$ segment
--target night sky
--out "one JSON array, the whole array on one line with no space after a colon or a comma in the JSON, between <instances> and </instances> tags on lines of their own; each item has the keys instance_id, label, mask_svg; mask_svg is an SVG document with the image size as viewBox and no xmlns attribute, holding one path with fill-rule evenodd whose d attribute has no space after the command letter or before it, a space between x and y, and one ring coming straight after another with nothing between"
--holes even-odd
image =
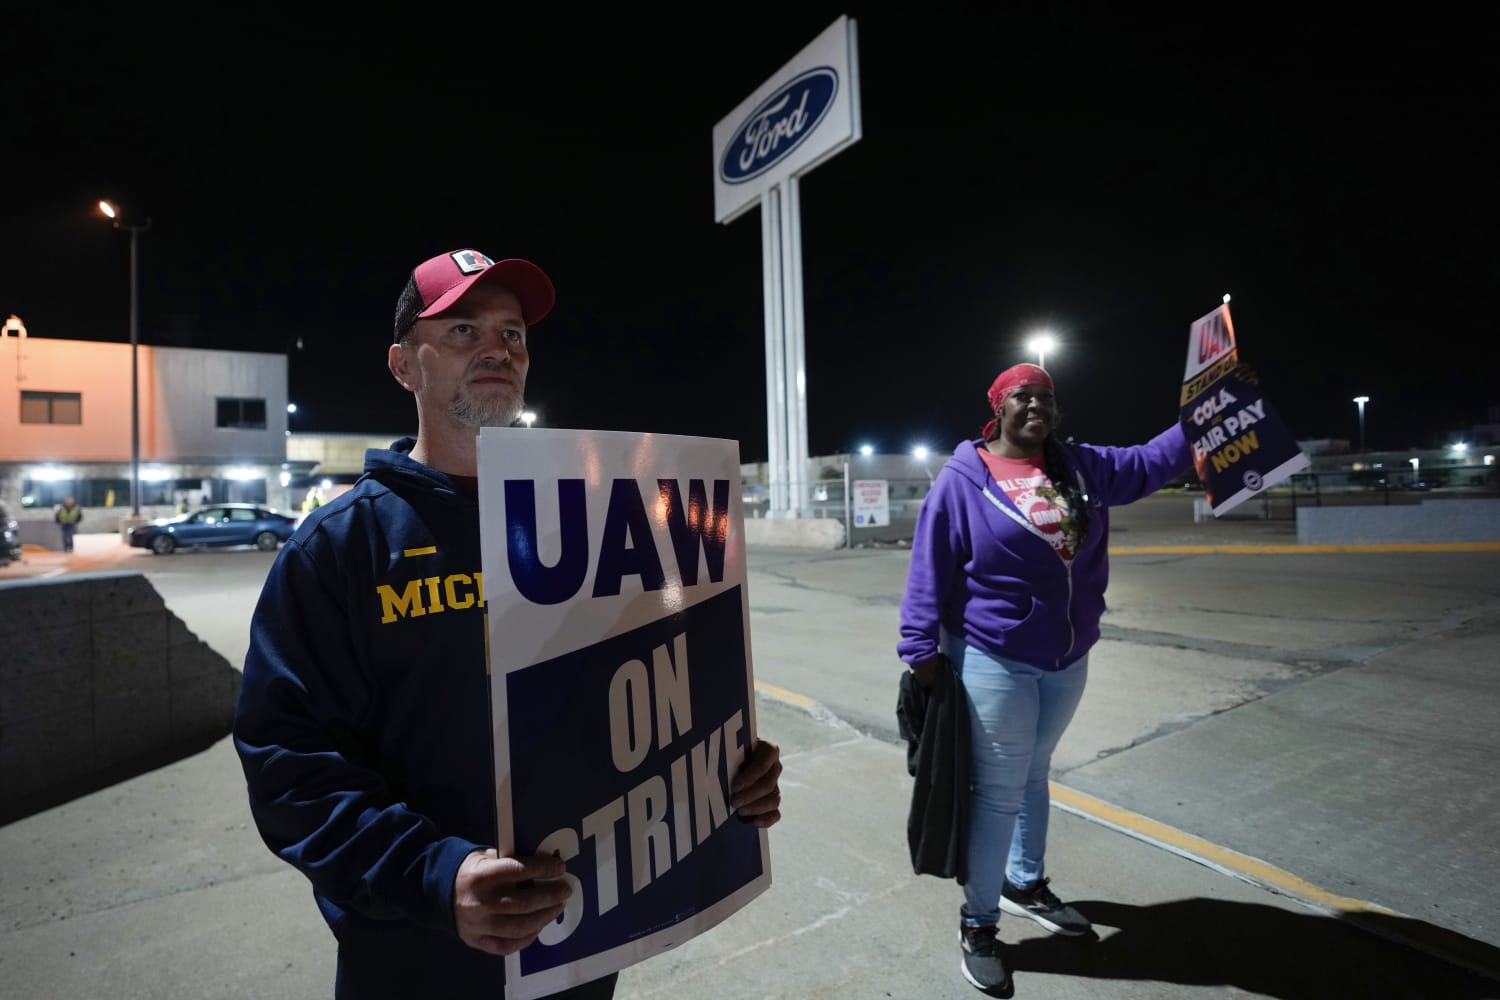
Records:
<instances>
[{"instance_id":1,"label":"night sky","mask_svg":"<svg viewBox=\"0 0 1500 1000\"><path fill-rule=\"evenodd\" d=\"M279 14L203 5L201 20L114 7L115 24L69 5L65 17L5 14L2 21L0 315L19 314L34 337L128 341L128 238L95 213L103 196L152 226L140 239L142 343L290 353L294 431L404 433L415 429L412 402L384 370L395 300L411 266L429 255L464 247L535 260L557 284L557 311L533 330L529 400L544 425L738 438L744 462L767 455L759 213L713 222L711 128L842 13L857 20L864 138L801 181L810 454L926 444L944 453L986 421L985 389L998 370L1023 359L1026 334L1048 325L1063 343L1050 357L1068 434L1099 443L1132 444L1174 421L1190 323L1230 294L1241 353L1298 439L1358 438L1356 394L1369 394L1365 428L1371 448L1431 447L1456 440L1500 403L1490 305L1498 288L1495 33L1474 15L1323 13L1315 6L1241 6L1242 20L1193 21L1037 5L984 15L884 4L867 9L809 4L690 15L496 14L491 7L421 4L378 15L371 6L284 5Z\"/></svg>"}]
</instances>

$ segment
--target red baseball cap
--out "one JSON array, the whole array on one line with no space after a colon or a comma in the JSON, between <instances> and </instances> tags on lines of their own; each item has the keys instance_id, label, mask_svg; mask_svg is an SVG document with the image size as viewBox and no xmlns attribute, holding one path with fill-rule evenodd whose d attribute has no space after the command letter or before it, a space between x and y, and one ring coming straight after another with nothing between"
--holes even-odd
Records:
<instances>
[{"instance_id":1,"label":"red baseball cap","mask_svg":"<svg viewBox=\"0 0 1500 1000\"><path fill-rule=\"evenodd\" d=\"M519 300L525 322L530 326L540 322L555 305L555 289L550 279L538 266L524 259L510 258L497 261L474 249L464 249L437 255L419 264L414 270L398 304L394 336L399 340L417 319L439 315L449 309L479 280L494 280L511 290Z\"/></svg>"}]
</instances>

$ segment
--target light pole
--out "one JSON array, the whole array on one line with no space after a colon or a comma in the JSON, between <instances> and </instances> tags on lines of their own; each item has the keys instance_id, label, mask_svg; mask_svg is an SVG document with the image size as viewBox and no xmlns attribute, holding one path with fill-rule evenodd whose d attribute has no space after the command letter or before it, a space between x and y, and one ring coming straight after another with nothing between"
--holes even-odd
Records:
<instances>
[{"instance_id":1,"label":"light pole","mask_svg":"<svg viewBox=\"0 0 1500 1000\"><path fill-rule=\"evenodd\" d=\"M22 373L22 350L27 334L25 325L16 314L11 314L0 331L0 339L4 339L14 336L16 340L16 379L18 383L24 380Z\"/></svg>"},{"instance_id":2,"label":"light pole","mask_svg":"<svg viewBox=\"0 0 1500 1000\"><path fill-rule=\"evenodd\" d=\"M1049 332L1041 332L1028 339L1026 346L1028 351L1036 352L1038 367L1045 368L1045 355L1056 348L1058 342Z\"/></svg>"},{"instance_id":3,"label":"light pole","mask_svg":"<svg viewBox=\"0 0 1500 1000\"><path fill-rule=\"evenodd\" d=\"M126 230L130 235L130 312L129 323L131 350L131 472L130 493L132 517L140 517L140 504L139 464L140 460L139 437L138 345L138 238L140 233L150 230L151 222L149 217L141 224L127 224L120 219L118 208L107 200L102 200L97 204L102 213L113 221L114 228Z\"/></svg>"},{"instance_id":4,"label":"light pole","mask_svg":"<svg viewBox=\"0 0 1500 1000\"><path fill-rule=\"evenodd\" d=\"M1369 401L1369 397L1365 395L1361 395L1353 398L1353 402L1357 405L1359 422L1359 448L1361 452L1365 451L1365 404Z\"/></svg>"}]
</instances>

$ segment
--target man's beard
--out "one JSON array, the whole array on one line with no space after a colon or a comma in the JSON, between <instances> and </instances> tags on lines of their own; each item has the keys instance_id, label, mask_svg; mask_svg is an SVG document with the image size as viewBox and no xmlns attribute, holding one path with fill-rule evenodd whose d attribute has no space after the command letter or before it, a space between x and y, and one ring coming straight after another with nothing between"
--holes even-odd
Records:
<instances>
[{"instance_id":1,"label":"man's beard","mask_svg":"<svg viewBox=\"0 0 1500 1000\"><path fill-rule=\"evenodd\" d=\"M454 397L448 408L449 414L462 425L473 427L506 427L516 422L524 408L524 400L519 394L503 401L483 402L461 392Z\"/></svg>"}]
</instances>

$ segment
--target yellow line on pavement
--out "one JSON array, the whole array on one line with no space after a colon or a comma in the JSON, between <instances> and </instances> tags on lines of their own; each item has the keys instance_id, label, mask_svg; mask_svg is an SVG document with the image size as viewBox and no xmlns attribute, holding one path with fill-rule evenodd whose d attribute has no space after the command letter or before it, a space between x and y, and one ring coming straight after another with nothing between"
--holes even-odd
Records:
<instances>
[{"instance_id":1,"label":"yellow line on pavement","mask_svg":"<svg viewBox=\"0 0 1500 1000\"><path fill-rule=\"evenodd\" d=\"M1314 904L1347 912L1372 912L1390 915L1398 914L1370 902L1340 895L1323 889L1273 865L1115 806L1083 793L1052 782L1049 786L1054 804L1235 876L1281 889ZM816 704L811 698L758 680L754 685L757 692L809 711Z\"/></svg>"},{"instance_id":2,"label":"yellow line on pavement","mask_svg":"<svg viewBox=\"0 0 1500 1000\"><path fill-rule=\"evenodd\" d=\"M1285 893L1307 904L1332 912L1371 933L1407 945L1490 978L1500 980L1500 969L1494 948L1458 932L1409 917L1369 901L1340 895L1322 888L1262 860L1245 855L1107 803L1054 782L1048 782L1054 806L1250 883Z\"/></svg>"},{"instance_id":3,"label":"yellow line on pavement","mask_svg":"<svg viewBox=\"0 0 1500 1000\"><path fill-rule=\"evenodd\" d=\"M1376 935L1408 945L1493 979L1500 980L1500 965L1495 964L1494 949L1456 932L1405 918L1398 929L1383 921L1386 917L1403 918L1402 914L1366 900L1340 895L1322 888L1276 866L1110 804L1078 791L1049 781L1052 805L1245 882L1285 893L1309 905L1333 912ZM756 692L816 713L817 703L805 696L762 682L755 682Z\"/></svg>"},{"instance_id":4,"label":"yellow line on pavement","mask_svg":"<svg viewBox=\"0 0 1500 1000\"><path fill-rule=\"evenodd\" d=\"M1053 803L1116 828L1243 878L1278 888L1318 905L1348 912L1372 912L1396 916L1392 911L1367 901L1339 895L1321 888L1267 862L1242 854L1053 782L1049 783Z\"/></svg>"},{"instance_id":5,"label":"yellow line on pavement","mask_svg":"<svg viewBox=\"0 0 1500 1000\"><path fill-rule=\"evenodd\" d=\"M756 691L803 709L810 710L814 704L813 700L807 697L767 683L757 681L754 686Z\"/></svg>"},{"instance_id":6,"label":"yellow line on pavement","mask_svg":"<svg viewBox=\"0 0 1500 1000\"><path fill-rule=\"evenodd\" d=\"M1109 546L1108 553L1113 555L1166 554L1269 554L1416 552L1500 551L1500 542L1456 542L1452 543L1395 543L1295 545L1192 545L1170 546Z\"/></svg>"}]
</instances>

